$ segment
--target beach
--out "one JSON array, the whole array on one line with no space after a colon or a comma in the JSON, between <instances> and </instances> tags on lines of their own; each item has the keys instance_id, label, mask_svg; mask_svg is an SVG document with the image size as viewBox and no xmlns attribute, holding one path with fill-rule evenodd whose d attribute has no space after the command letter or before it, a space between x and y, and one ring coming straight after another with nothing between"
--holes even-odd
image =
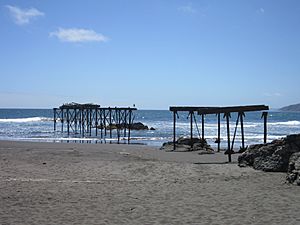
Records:
<instances>
[{"instance_id":1,"label":"beach","mask_svg":"<svg viewBox=\"0 0 300 225\"><path fill-rule=\"evenodd\" d=\"M247 168L240 168L237 164L237 154L233 155L233 163L227 163L227 156L222 153L218 153L210 155L199 155L195 152L164 152L155 147L143 145L106 144L45 143L39 142L0 141L0 224L141 224L292 224L300 224L300 202L299 187L285 183L286 173L268 173Z\"/></svg>"}]
</instances>

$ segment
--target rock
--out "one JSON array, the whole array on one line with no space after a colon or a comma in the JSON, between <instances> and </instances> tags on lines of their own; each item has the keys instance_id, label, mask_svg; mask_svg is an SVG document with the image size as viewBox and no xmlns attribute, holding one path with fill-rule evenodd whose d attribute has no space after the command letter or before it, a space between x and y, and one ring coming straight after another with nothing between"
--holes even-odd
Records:
<instances>
[{"instance_id":1,"label":"rock","mask_svg":"<svg viewBox=\"0 0 300 225\"><path fill-rule=\"evenodd\" d=\"M136 123L132 123L130 127L131 130L149 130L148 126L143 124L144 123L138 122ZM107 124L106 129L110 130L111 128L111 130L118 129L124 129L126 127L128 130L129 126L128 124L121 123L123 124L114 124L108 125ZM100 129L104 129L104 125L98 125L97 128ZM153 127L152 130L155 130Z\"/></svg>"},{"instance_id":2,"label":"rock","mask_svg":"<svg viewBox=\"0 0 300 225\"><path fill-rule=\"evenodd\" d=\"M247 148L247 150L238 157L238 164L242 167L247 166L251 166L255 169L260 170L274 172L288 172L289 162L290 158L293 153L300 152L300 134L296 135L290 135L286 137L281 139L275 140L270 143L258 145L252 145Z\"/></svg>"},{"instance_id":3,"label":"rock","mask_svg":"<svg viewBox=\"0 0 300 225\"><path fill-rule=\"evenodd\" d=\"M155 128L151 127L150 130L157 130Z\"/></svg>"},{"instance_id":4,"label":"rock","mask_svg":"<svg viewBox=\"0 0 300 225\"><path fill-rule=\"evenodd\" d=\"M178 144L182 144L191 146L195 144L195 143L199 143L202 141L198 138L191 138L193 139L189 138L182 137L178 138L177 142Z\"/></svg>"},{"instance_id":5,"label":"rock","mask_svg":"<svg viewBox=\"0 0 300 225\"><path fill-rule=\"evenodd\" d=\"M140 122L135 123L131 124L131 129L136 130L149 130L148 126L147 126Z\"/></svg>"},{"instance_id":6,"label":"rock","mask_svg":"<svg viewBox=\"0 0 300 225\"><path fill-rule=\"evenodd\" d=\"M248 146L244 148L242 147L240 147L239 151L236 153L242 153L246 151L248 147Z\"/></svg>"},{"instance_id":7,"label":"rock","mask_svg":"<svg viewBox=\"0 0 300 225\"><path fill-rule=\"evenodd\" d=\"M177 152L196 151L202 151L198 153L201 154L213 154L214 152L210 145L208 145L205 139L203 140L198 138L194 138L190 139L191 138L180 137L175 143L175 151ZM174 143L172 142L165 142L160 149L162 150L169 151L174 151Z\"/></svg>"},{"instance_id":8,"label":"rock","mask_svg":"<svg viewBox=\"0 0 300 225\"><path fill-rule=\"evenodd\" d=\"M300 152L298 152L291 155L288 168L288 173L286 179L289 183L293 183L299 185L300 187Z\"/></svg>"},{"instance_id":9,"label":"rock","mask_svg":"<svg viewBox=\"0 0 300 225\"><path fill-rule=\"evenodd\" d=\"M185 152L190 151L192 150L191 146L183 144L180 144L176 143L175 145L176 149L175 147L175 152ZM165 142L167 143L163 143L162 148L161 146L160 150L164 150L168 152L173 151L174 151L174 146L173 142Z\"/></svg>"}]
</instances>

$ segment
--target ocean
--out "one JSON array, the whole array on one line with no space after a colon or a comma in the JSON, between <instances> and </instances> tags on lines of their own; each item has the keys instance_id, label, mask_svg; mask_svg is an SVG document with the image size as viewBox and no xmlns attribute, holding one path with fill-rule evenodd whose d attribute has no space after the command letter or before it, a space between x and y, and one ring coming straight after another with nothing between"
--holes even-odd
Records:
<instances>
[{"instance_id":1,"label":"ocean","mask_svg":"<svg viewBox=\"0 0 300 225\"><path fill-rule=\"evenodd\" d=\"M0 140L28 141L53 142L81 142L94 143L108 142L116 143L116 134L112 139L106 138L105 140L93 134L87 137L82 137L77 134L72 134L62 133L59 128L54 133L53 113L53 109L0 109ZM135 122L141 122L149 127L155 128L155 130L132 131L131 136L131 143L142 144L153 146L160 146L165 142L173 140L173 116L171 112L167 110L137 110L135 113ZM294 133L300 133L300 112L285 112L270 110L268 120L268 142ZM263 143L263 132L264 126L261 117L261 112L249 112L244 119L245 145ZM207 115L205 118L205 137L208 143L215 147L215 141L217 137L217 115ZM189 136L190 130L189 120L187 113L180 113L177 120L176 133L176 137L185 136ZM221 147L226 149L227 143L226 123L225 119L221 117ZM196 116L197 126L194 122L193 132L196 137L199 129L201 135L201 120L200 116ZM231 137L233 136L237 115L232 113L230 127ZM241 143L240 126L238 126L235 144L235 148L239 147ZM120 142L127 143L125 139ZM58 121L58 127L61 125Z\"/></svg>"}]
</instances>

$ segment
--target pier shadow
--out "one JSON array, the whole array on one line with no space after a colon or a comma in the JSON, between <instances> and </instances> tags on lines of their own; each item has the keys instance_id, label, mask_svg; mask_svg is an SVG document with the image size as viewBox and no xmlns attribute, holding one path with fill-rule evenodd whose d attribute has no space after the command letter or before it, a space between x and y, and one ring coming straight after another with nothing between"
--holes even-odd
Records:
<instances>
[{"instance_id":1,"label":"pier shadow","mask_svg":"<svg viewBox=\"0 0 300 225\"><path fill-rule=\"evenodd\" d=\"M221 165L234 164L232 165L236 164L237 166L238 162L197 162L193 164L200 165Z\"/></svg>"}]
</instances>

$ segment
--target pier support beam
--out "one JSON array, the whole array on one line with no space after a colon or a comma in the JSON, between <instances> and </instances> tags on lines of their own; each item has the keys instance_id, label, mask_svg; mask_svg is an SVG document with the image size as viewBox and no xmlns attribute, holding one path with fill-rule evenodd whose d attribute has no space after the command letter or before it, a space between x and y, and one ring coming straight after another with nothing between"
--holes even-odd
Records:
<instances>
[{"instance_id":1,"label":"pier support beam","mask_svg":"<svg viewBox=\"0 0 300 225\"><path fill-rule=\"evenodd\" d=\"M228 159L229 162L233 161L231 159L231 149L230 134L230 117L231 117L230 113L226 113L225 112L224 117L226 117L227 131L227 139L228 145L227 149Z\"/></svg>"},{"instance_id":2,"label":"pier support beam","mask_svg":"<svg viewBox=\"0 0 300 225\"><path fill-rule=\"evenodd\" d=\"M204 120L204 114L200 115L202 116L202 122L201 120L202 124L201 128L202 130L202 139L203 141L205 137L204 136L204 131L205 133L204 128L205 130L204 125L205 121Z\"/></svg>"},{"instance_id":3,"label":"pier support beam","mask_svg":"<svg viewBox=\"0 0 300 225\"><path fill-rule=\"evenodd\" d=\"M221 134L220 127L220 113L217 114L218 122L218 126L217 130L218 128L217 134L217 138L218 152L220 152L220 145L221 141L220 132Z\"/></svg>"},{"instance_id":4,"label":"pier support beam","mask_svg":"<svg viewBox=\"0 0 300 225\"><path fill-rule=\"evenodd\" d=\"M173 150L177 149L176 148L176 113L178 112L174 111L173 114Z\"/></svg>"},{"instance_id":5,"label":"pier support beam","mask_svg":"<svg viewBox=\"0 0 300 225\"><path fill-rule=\"evenodd\" d=\"M264 112L262 113L262 117L264 120L264 143L267 143L267 122L268 112Z\"/></svg>"},{"instance_id":6,"label":"pier support beam","mask_svg":"<svg viewBox=\"0 0 300 225\"><path fill-rule=\"evenodd\" d=\"M55 108L53 109L54 113L54 119L53 117L54 121L54 133L56 130L56 117L57 109Z\"/></svg>"},{"instance_id":7,"label":"pier support beam","mask_svg":"<svg viewBox=\"0 0 300 225\"><path fill-rule=\"evenodd\" d=\"M191 144L192 146L193 132L193 118L194 112L192 111L190 111L190 134Z\"/></svg>"},{"instance_id":8,"label":"pier support beam","mask_svg":"<svg viewBox=\"0 0 300 225\"><path fill-rule=\"evenodd\" d=\"M244 132L244 130L243 117L245 117L245 113L243 112L239 112L240 121L241 125L241 139L242 143L241 143L242 145L241 147L244 151L245 147Z\"/></svg>"}]
</instances>

